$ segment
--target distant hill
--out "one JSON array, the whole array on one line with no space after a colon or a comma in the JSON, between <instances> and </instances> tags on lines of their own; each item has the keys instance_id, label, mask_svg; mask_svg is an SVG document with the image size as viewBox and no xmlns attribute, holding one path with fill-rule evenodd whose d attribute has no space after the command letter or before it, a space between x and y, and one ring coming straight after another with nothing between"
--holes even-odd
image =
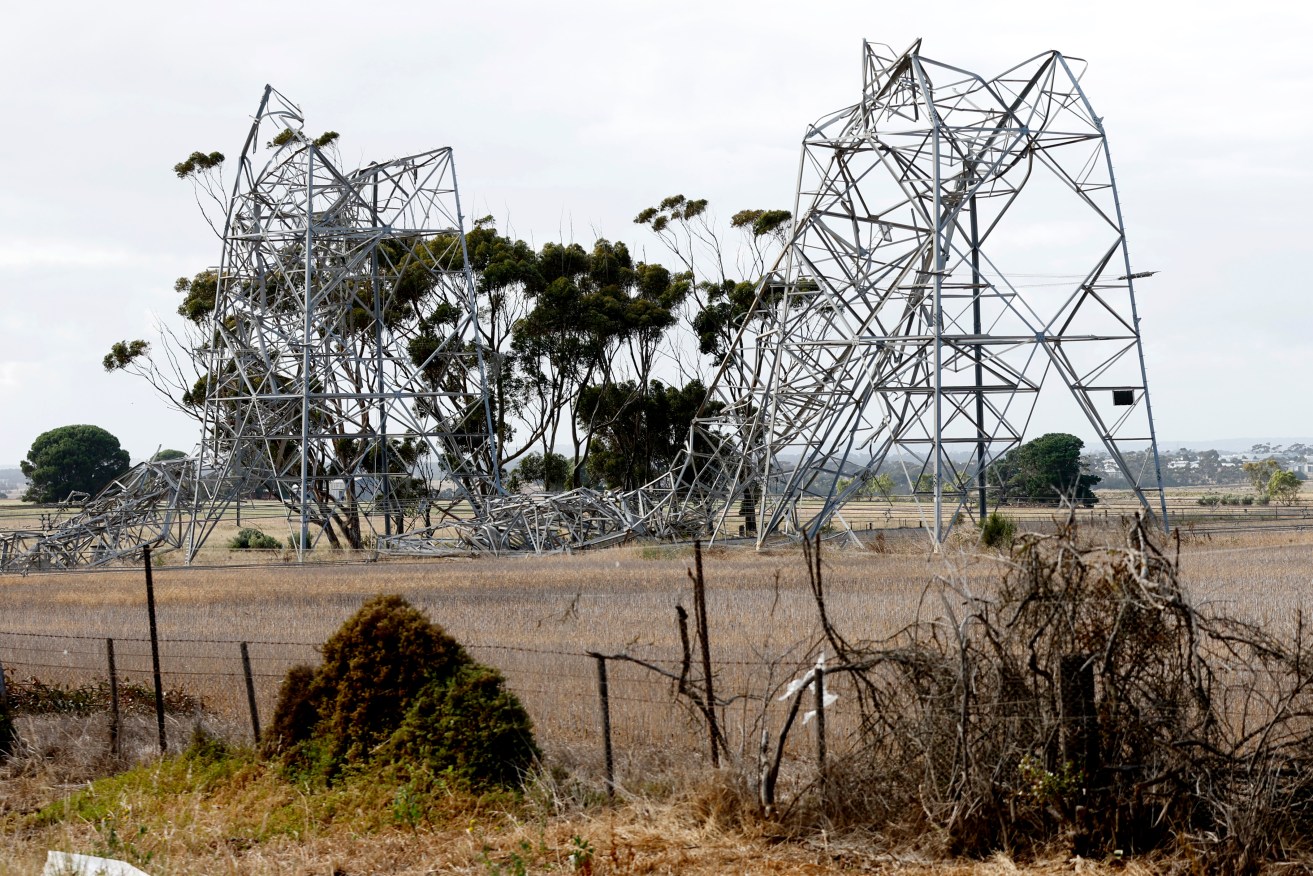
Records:
<instances>
[{"instance_id":1,"label":"distant hill","mask_svg":"<svg viewBox=\"0 0 1313 876\"><path fill-rule=\"evenodd\" d=\"M1266 444L1284 447L1299 443L1313 446L1313 437L1243 437L1237 438L1180 440L1172 438L1159 438L1158 445L1160 450L1174 450L1184 447L1195 451L1211 449L1220 451L1247 452L1256 444Z\"/></svg>"}]
</instances>

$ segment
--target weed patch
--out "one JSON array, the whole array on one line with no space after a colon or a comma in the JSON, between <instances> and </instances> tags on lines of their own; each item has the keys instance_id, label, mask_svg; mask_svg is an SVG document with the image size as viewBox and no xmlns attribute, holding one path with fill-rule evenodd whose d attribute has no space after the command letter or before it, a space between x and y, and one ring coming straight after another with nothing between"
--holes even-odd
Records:
<instances>
[{"instance_id":1,"label":"weed patch","mask_svg":"<svg viewBox=\"0 0 1313 876\"><path fill-rule=\"evenodd\" d=\"M6 683L9 695L10 708L13 714L62 714L84 716L109 710L111 698L109 682L103 679L76 685L48 684L35 677L24 679L9 679ZM155 695L152 687L126 680L120 680L118 693L120 710L125 713L155 714ZM169 714L192 714L207 711L203 699L180 689L174 688L163 691L165 712Z\"/></svg>"}]
</instances>

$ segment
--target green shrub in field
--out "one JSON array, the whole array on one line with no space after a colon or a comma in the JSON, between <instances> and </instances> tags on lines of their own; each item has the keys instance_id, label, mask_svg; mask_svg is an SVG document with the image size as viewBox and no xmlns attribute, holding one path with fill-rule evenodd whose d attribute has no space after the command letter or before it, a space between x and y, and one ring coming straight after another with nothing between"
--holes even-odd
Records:
<instances>
[{"instance_id":1,"label":"green shrub in field","mask_svg":"<svg viewBox=\"0 0 1313 876\"><path fill-rule=\"evenodd\" d=\"M367 601L322 647L323 661L314 682L322 725L334 744L333 757L347 761L360 760L376 746L388 739L410 702L432 678L449 678L460 665L472 662L461 646L447 633L399 596L377 596Z\"/></svg>"},{"instance_id":2,"label":"green shrub in field","mask_svg":"<svg viewBox=\"0 0 1313 876\"><path fill-rule=\"evenodd\" d=\"M984 546L994 548L1002 548L1010 546L1015 538L1016 526L1014 520L994 510L986 517L981 526L980 541Z\"/></svg>"},{"instance_id":3,"label":"green shrub in field","mask_svg":"<svg viewBox=\"0 0 1313 876\"><path fill-rule=\"evenodd\" d=\"M278 540L255 528L243 528L228 543L229 549L259 549L264 550L277 549L282 546Z\"/></svg>"},{"instance_id":4,"label":"green shrub in field","mask_svg":"<svg viewBox=\"0 0 1313 876\"><path fill-rule=\"evenodd\" d=\"M278 754L309 739L319 717L317 706L312 691L316 668L302 663L289 669L280 686L272 720L264 732L261 747L263 753L270 756Z\"/></svg>"},{"instance_id":5,"label":"green shrub in field","mask_svg":"<svg viewBox=\"0 0 1313 876\"><path fill-rule=\"evenodd\" d=\"M290 766L331 779L347 766L388 761L426 767L473 787L514 786L538 755L529 718L497 672L473 661L454 638L399 596L372 597L323 644L323 661L317 668L295 667L284 681L264 745L267 753L283 752Z\"/></svg>"},{"instance_id":6,"label":"green shrub in field","mask_svg":"<svg viewBox=\"0 0 1313 876\"><path fill-rule=\"evenodd\" d=\"M396 760L425 764L435 774L455 775L465 782L510 787L519 784L525 771L538 756L529 719L517 699L505 689L502 675L488 667L471 663L460 666L450 678L427 684L412 702L403 720L389 741L386 753Z\"/></svg>"}]
</instances>

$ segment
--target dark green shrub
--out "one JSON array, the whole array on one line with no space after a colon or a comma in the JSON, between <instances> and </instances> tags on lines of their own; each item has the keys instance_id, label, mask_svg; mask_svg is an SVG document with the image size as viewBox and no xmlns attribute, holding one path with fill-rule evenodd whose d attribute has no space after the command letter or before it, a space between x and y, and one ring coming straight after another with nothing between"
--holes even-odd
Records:
<instances>
[{"instance_id":1,"label":"dark green shrub","mask_svg":"<svg viewBox=\"0 0 1313 876\"><path fill-rule=\"evenodd\" d=\"M460 667L451 678L430 682L414 700L385 750L388 755L398 760L423 763L435 774L444 774L472 787L518 785L540 754L533 739L531 721L516 697L504 688L504 678L495 670L474 663Z\"/></svg>"},{"instance_id":2,"label":"dark green shrub","mask_svg":"<svg viewBox=\"0 0 1313 876\"><path fill-rule=\"evenodd\" d=\"M317 668L295 667L285 679L262 747L267 755L282 754L288 767L303 776L330 780L348 766L393 761L400 770L420 766L473 788L516 785L538 754L527 714L496 671L474 662L454 639L399 596L378 596L367 601L322 647L323 661Z\"/></svg>"},{"instance_id":3,"label":"dark green shrub","mask_svg":"<svg viewBox=\"0 0 1313 876\"><path fill-rule=\"evenodd\" d=\"M257 549L266 550L277 549L281 547L281 543L276 539L255 528L243 528L228 543L229 549Z\"/></svg>"},{"instance_id":4,"label":"dark green shrub","mask_svg":"<svg viewBox=\"0 0 1313 876\"><path fill-rule=\"evenodd\" d=\"M363 760L369 751L387 739L397 727L410 702L431 679L448 679L459 666L469 663L470 658L453 638L398 595L377 596L369 600L322 647L323 661L314 681L324 735L330 737L333 758L346 761Z\"/></svg>"},{"instance_id":5,"label":"dark green shrub","mask_svg":"<svg viewBox=\"0 0 1313 876\"><path fill-rule=\"evenodd\" d=\"M58 714L86 716L107 710L110 706L111 694L108 681L104 679L84 683L75 687L56 683L48 684L33 676L23 680L8 678L7 687L11 714ZM155 715L155 696L153 688L123 679L118 684L119 705L122 712L132 714ZM166 714L192 715L205 710L201 699L178 688L164 690L164 706Z\"/></svg>"},{"instance_id":6,"label":"dark green shrub","mask_svg":"<svg viewBox=\"0 0 1313 876\"><path fill-rule=\"evenodd\" d=\"M281 753L289 748L310 738L319 719L319 714L313 693L315 667L303 664L289 669L280 686L271 722L265 729L261 746L262 752L269 756Z\"/></svg>"},{"instance_id":7,"label":"dark green shrub","mask_svg":"<svg viewBox=\"0 0 1313 876\"><path fill-rule=\"evenodd\" d=\"M984 520L981 526L980 541L984 546L994 548L1005 548L1011 545L1015 537L1016 529L1015 522L1010 518L994 510Z\"/></svg>"}]
</instances>

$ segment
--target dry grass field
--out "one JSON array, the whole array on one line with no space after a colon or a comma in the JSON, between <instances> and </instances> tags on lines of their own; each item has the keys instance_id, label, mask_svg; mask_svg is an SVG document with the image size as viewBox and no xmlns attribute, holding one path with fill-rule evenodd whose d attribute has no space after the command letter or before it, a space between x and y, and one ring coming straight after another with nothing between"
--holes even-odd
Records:
<instances>
[{"instance_id":1,"label":"dry grass field","mask_svg":"<svg viewBox=\"0 0 1313 876\"><path fill-rule=\"evenodd\" d=\"M248 641L257 677L259 711L268 716L280 676L293 663L315 660L315 648L371 594L401 593L466 645L477 659L498 667L529 710L556 778L541 781L529 801L435 822L419 832L344 816L256 845L232 842L233 824L260 803L192 795L188 813L152 812L148 799L123 791L119 808L137 806L161 873L512 873L570 870L569 852L576 838L595 849L596 872L821 873L851 868L871 872L1014 873L1006 859L929 867L934 848L907 848L892 854L880 839L807 835L781 844L765 825L735 813L706 764L705 729L673 696L670 683L643 668L611 662L612 719L622 806L599 807L601 760L593 652L626 653L675 668L681 655L675 605L692 608L688 548L647 544L568 556L182 567L167 562L155 571L164 684L199 695L205 707L194 715L170 715L170 749L182 749L194 723L237 742L250 741L237 642ZM705 552L711 642L719 697L734 698L726 713L732 756L751 765L762 722L779 722L772 694L817 657L819 630L800 551L722 547ZM149 680L146 615L140 569L0 577L0 658L13 677L73 684L104 676L104 638L114 637L120 673L136 683ZM922 600L926 583L938 574L987 590L1002 561L964 538L932 556L923 533L889 531L880 551L853 547L826 548L824 568L831 619L851 639L882 640L939 608ZM103 718L20 717L28 757L0 777L0 819L11 861L0 874L35 872L46 848L105 848L104 824L75 820L16 834L16 816L73 792L105 768ZM1186 535L1180 543L1182 575L1196 600L1226 605L1232 613L1283 628L1293 622L1313 591L1313 531L1284 530ZM783 798L806 787L810 741L798 737L781 784ZM138 716L127 730L128 759L150 760L154 722ZM831 715L832 746L843 750L843 692ZM1103 870L1091 863L1059 860L1032 871ZM1092 525L1084 533L1093 540L1112 534Z\"/></svg>"}]
</instances>

